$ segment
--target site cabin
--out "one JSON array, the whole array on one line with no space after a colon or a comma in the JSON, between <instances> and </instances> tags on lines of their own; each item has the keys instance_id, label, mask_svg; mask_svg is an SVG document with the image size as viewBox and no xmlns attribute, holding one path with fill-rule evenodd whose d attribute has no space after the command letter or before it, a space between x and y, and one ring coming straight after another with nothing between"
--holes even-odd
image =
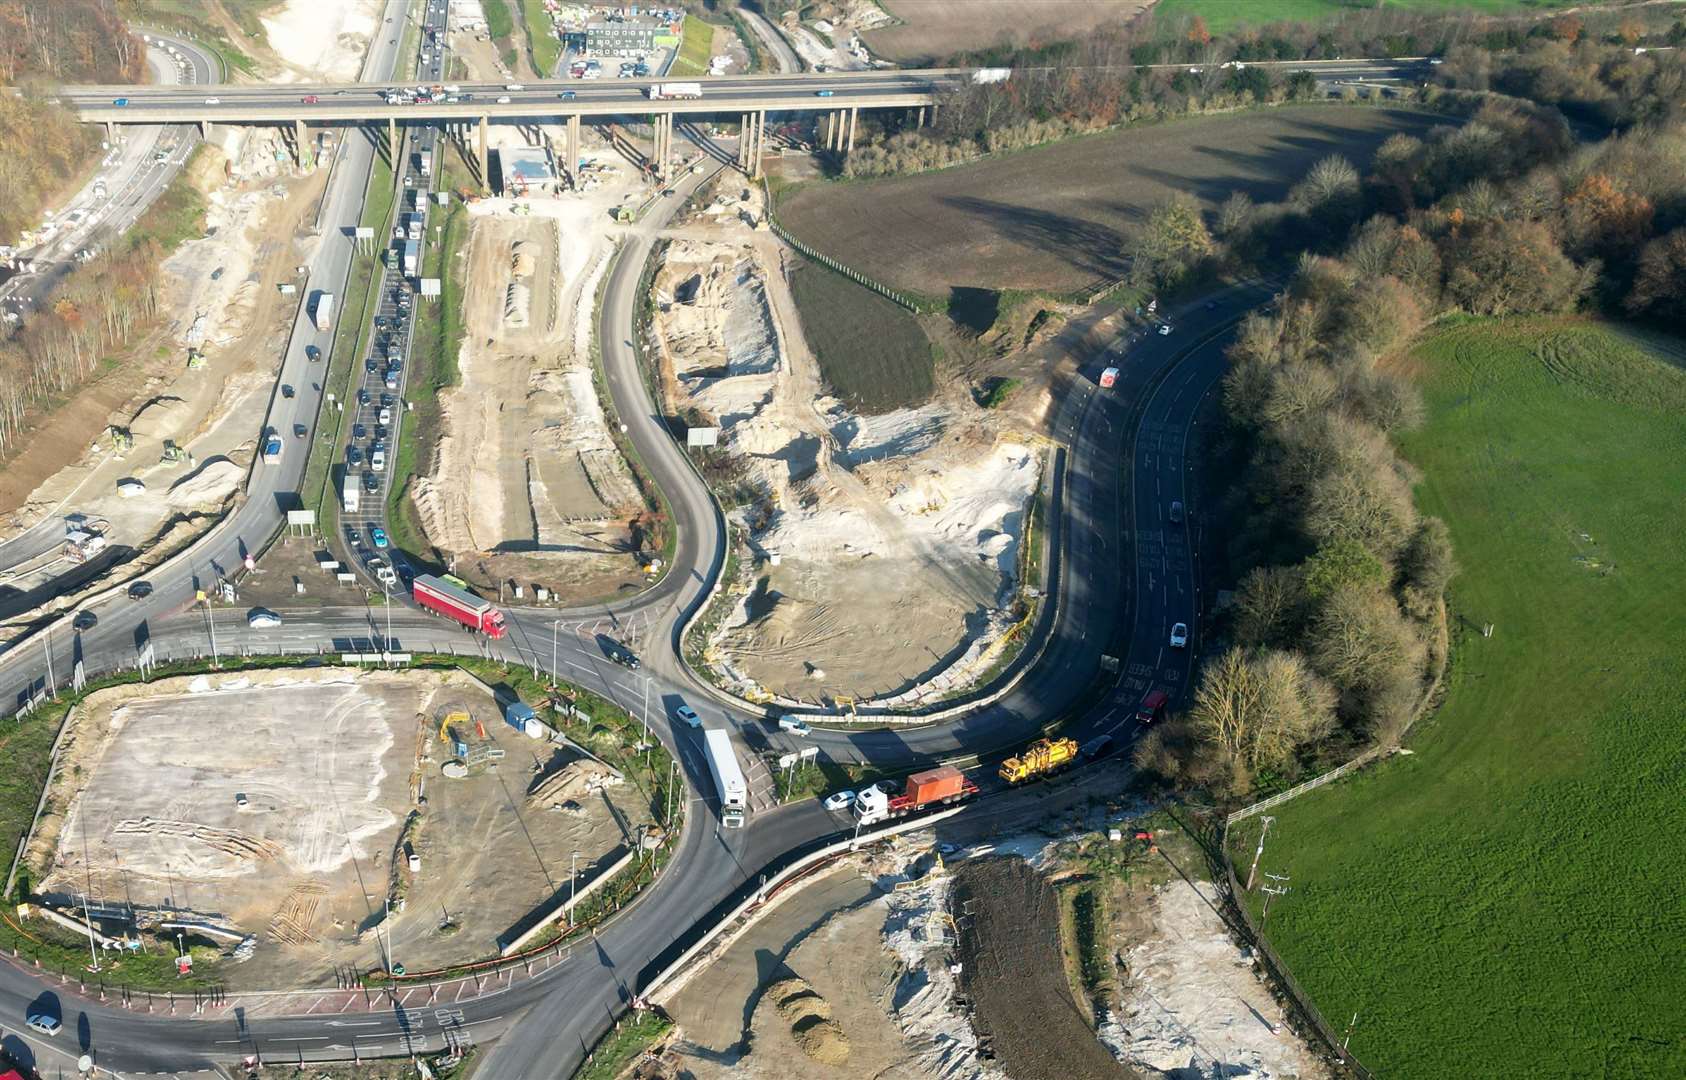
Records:
<instances>
[{"instance_id":1,"label":"site cabin","mask_svg":"<svg viewBox=\"0 0 1686 1080\"><path fill-rule=\"evenodd\" d=\"M704 747L710 770L720 797L722 827L731 828L743 827L747 805L747 785L731 744L730 737L726 731L718 729L704 730Z\"/></svg>"},{"instance_id":2,"label":"site cabin","mask_svg":"<svg viewBox=\"0 0 1686 1080\"><path fill-rule=\"evenodd\" d=\"M864 825L902 817L926 808L957 803L978 793L978 786L954 766L943 766L913 774L907 778L903 793L892 796L885 791L889 781L865 789L857 797L854 808L860 823Z\"/></svg>"},{"instance_id":3,"label":"site cabin","mask_svg":"<svg viewBox=\"0 0 1686 1080\"><path fill-rule=\"evenodd\" d=\"M1114 386L1120 373L1120 369L1116 367L1106 367L1100 375L1099 386L1104 389L1110 389Z\"/></svg>"},{"instance_id":4,"label":"site cabin","mask_svg":"<svg viewBox=\"0 0 1686 1080\"><path fill-rule=\"evenodd\" d=\"M504 615L495 606L463 589L431 575L421 575L414 578L412 592L417 604L426 610L451 618L469 629L493 639L501 639L505 632Z\"/></svg>"}]
</instances>

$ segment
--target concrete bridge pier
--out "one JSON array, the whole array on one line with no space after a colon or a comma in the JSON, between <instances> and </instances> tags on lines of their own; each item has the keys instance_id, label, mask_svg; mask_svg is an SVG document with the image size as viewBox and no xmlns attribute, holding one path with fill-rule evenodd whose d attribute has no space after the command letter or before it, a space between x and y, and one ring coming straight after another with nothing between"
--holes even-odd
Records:
<instances>
[{"instance_id":1,"label":"concrete bridge pier","mask_svg":"<svg viewBox=\"0 0 1686 1080\"><path fill-rule=\"evenodd\" d=\"M488 155L488 138L489 118L483 114L478 121L477 158L480 180L483 187L489 188Z\"/></svg>"},{"instance_id":2,"label":"concrete bridge pier","mask_svg":"<svg viewBox=\"0 0 1686 1080\"><path fill-rule=\"evenodd\" d=\"M398 159L399 153L397 127L396 118L388 117L388 148L389 160L395 177L401 176L401 164Z\"/></svg>"},{"instance_id":3,"label":"concrete bridge pier","mask_svg":"<svg viewBox=\"0 0 1686 1080\"><path fill-rule=\"evenodd\" d=\"M305 122L298 118L295 122L294 138L295 144L295 159L299 168L303 169L308 167L307 158L309 154L308 133Z\"/></svg>"},{"instance_id":4,"label":"concrete bridge pier","mask_svg":"<svg viewBox=\"0 0 1686 1080\"><path fill-rule=\"evenodd\" d=\"M567 158L564 168L564 172L571 187L575 190L581 190L581 178L579 174L579 164L581 152L581 117L578 113L568 117L564 145Z\"/></svg>"},{"instance_id":5,"label":"concrete bridge pier","mask_svg":"<svg viewBox=\"0 0 1686 1080\"><path fill-rule=\"evenodd\" d=\"M213 128L212 122L206 120L199 123L201 139L207 142L211 140Z\"/></svg>"},{"instance_id":6,"label":"concrete bridge pier","mask_svg":"<svg viewBox=\"0 0 1686 1080\"><path fill-rule=\"evenodd\" d=\"M766 114L765 110L758 110L755 114L755 132L751 144L752 149L751 178L758 180L763 177L763 161L765 150L766 131L765 133Z\"/></svg>"},{"instance_id":7,"label":"concrete bridge pier","mask_svg":"<svg viewBox=\"0 0 1686 1080\"><path fill-rule=\"evenodd\" d=\"M847 130L847 144L845 148L845 153L852 152L854 147L859 109L852 106L849 110L849 116Z\"/></svg>"},{"instance_id":8,"label":"concrete bridge pier","mask_svg":"<svg viewBox=\"0 0 1686 1080\"><path fill-rule=\"evenodd\" d=\"M105 141L111 146L115 146L117 142L116 129L115 123L111 121L105 121L106 136Z\"/></svg>"}]
</instances>

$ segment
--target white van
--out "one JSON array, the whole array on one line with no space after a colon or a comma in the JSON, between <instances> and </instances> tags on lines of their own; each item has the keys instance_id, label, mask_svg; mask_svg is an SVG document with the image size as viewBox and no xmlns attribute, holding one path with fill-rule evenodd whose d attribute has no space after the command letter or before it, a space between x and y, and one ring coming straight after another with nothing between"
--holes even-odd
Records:
<instances>
[{"instance_id":1,"label":"white van","mask_svg":"<svg viewBox=\"0 0 1686 1080\"><path fill-rule=\"evenodd\" d=\"M810 725L797 716L786 714L779 717L777 723L779 729L801 737L807 737L811 731Z\"/></svg>"}]
</instances>

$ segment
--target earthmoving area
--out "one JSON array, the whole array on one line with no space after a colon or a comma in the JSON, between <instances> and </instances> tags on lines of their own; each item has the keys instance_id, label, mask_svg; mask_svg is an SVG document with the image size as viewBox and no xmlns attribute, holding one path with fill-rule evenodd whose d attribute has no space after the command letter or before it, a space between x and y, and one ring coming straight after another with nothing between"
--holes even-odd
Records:
<instances>
[{"instance_id":1,"label":"earthmoving area","mask_svg":"<svg viewBox=\"0 0 1686 1080\"><path fill-rule=\"evenodd\" d=\"M642 581L631 524L644 507L638 488L611 435L592 375L595 297L613 250L612 211L639 184L629 165L597 147L587 154L586 189L578 193L483 199L471 204L463 300L464 339L457 361L461 383L441 394L439 432L422 474L410 486L416 512L431 545L462 558L458 569L478 579L542 580L564 599L605 595ZM513 130L494 130L494 144L513 146L523 138ZM560 129L541 129L560 144Z\"/></svg>"},{"instance_id":2,"label":"earthmoving area","mask_svg":"<svg viewBox=\"0 0 1686 1080\"><path fill-rule=\"evenodd\" d=\"M178 678L98 692L71 717L48 806L25 855L39 896L70 907L88 895L94 908L114 913L104 929L115 933L128 910L141 928L183 920L214 929L189 935L191 944L250 950L250 959L223 969L225 980L245 987L324 982L336 968L379 969L385 950L412 972L492 955L511 928L567 892L572 852L577 851L581 883L636 842L635 827L650 818L636 790L590 757L514 730L487 689L460 673L303 669ZM382 927L387 902L395 912Z\"/></svg>"},{"instance_id":3,"label":"earthmoving area","mask_svg":"<svg viewBox=\"0 0 1686 1080\"><path fill-rule=\"evenodd\" d=\"M185 545L217 519L243 488L300 294L282 294L281 285L298 285L294 269L309 259L318 240L308 234L323 188L326 169L299 175L289 161L276 161L280 144L271 132L256 129L245 138L229 131L230 158L219 147L201 150L187 176L207 196L206 237L187 242L161 266L159 310L172 314L113 371L47 421L29 444L0 470L0 543L33 529L64 534L63 520L80 514L106 546L100 559L84 563L37 558L0 567L0 618L27 624L41 609L66 610L86 591L143 572ZM0 628L1 638L22 628Z\"/></svg>"},{"instance_id":4,"label":"earthmoving area","mask_svg":"<svg viewBox=\"0 0 1686 1080\"><path fill-rule=\"evenodd\" d=\"M924 405L863 416L829 395L805 340L786 277L792 252L746 222L760 218L759 194L726 175L668 248L655 279L657 306L650 345L667 410L694 426L719 426L719 447L702 458L716 483L742 504L731 514L745 540L740 578L727 586L738 599L706 650L718 676L746 691L762 688L787 697L915 700L939 676L944 690L963 686L988 663L992 645L1025 615L1017 600L1019 545L1028 504L1042 472L1042 455L1035 444L953 387Z\"/></svg>"}]
</instances>

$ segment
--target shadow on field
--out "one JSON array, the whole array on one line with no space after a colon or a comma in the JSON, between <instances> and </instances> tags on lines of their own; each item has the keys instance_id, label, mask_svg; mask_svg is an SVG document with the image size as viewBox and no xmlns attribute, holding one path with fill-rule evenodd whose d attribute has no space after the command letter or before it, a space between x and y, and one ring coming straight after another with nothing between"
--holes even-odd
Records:
<instances>
[{"instance_id":1,"label":"shadow on field","mask_svg":"<svg viewBox=\"0 0 1686 1080\"><path fill-rule=\"evenodd\" d=\"M1054 250L1064 252L1066 262L1088 276L1110 279L1122 276L1128 265L1123 253L1124 237L1118 230L1094 221L1017 204L967 196L949 196L938 199L942 204L987 222L989 229L1015 243L1034 250Z\"/></svg>"}]
</instances>

